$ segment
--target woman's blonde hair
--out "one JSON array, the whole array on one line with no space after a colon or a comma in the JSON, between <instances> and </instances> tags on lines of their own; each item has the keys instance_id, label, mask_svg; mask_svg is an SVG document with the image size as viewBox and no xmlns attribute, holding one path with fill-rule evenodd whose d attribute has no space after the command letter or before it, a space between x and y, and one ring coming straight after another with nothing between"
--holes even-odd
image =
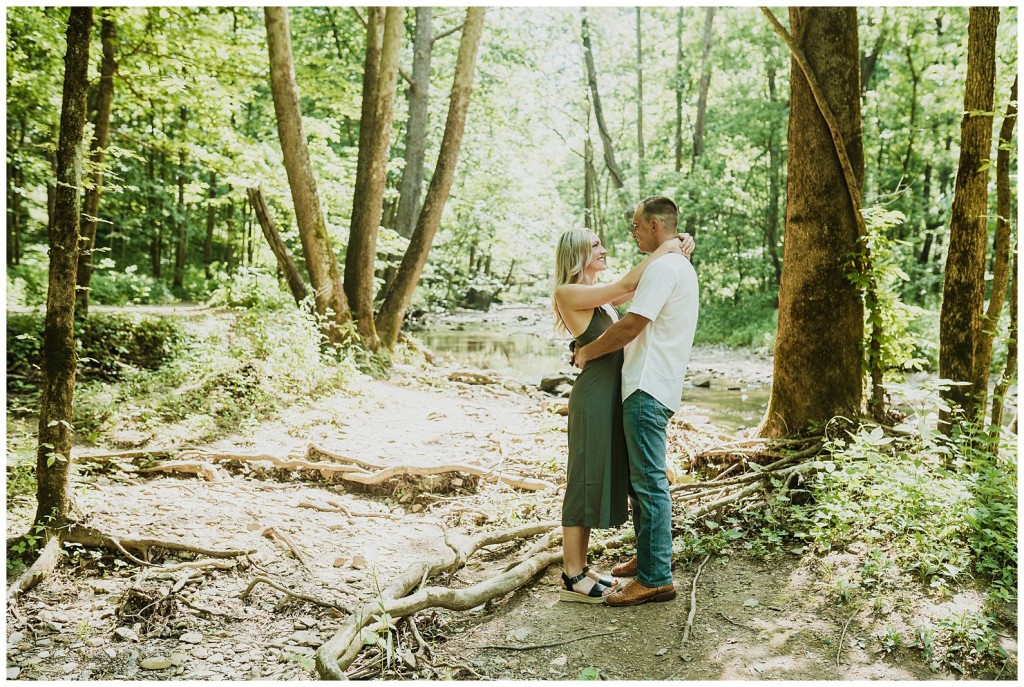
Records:
<instances>
[{"instance_id":1,"label":"woman's blonde hair","mask_svg":"<svg viewBox=\"0 0 1024 687\"><path fill-rule=\"evenodd\" d=\"M555 315L555 330L560 333L568 331L563 322L555 301L554 292L561 285L579 282L589 266L592 259L592 244L595 233L589 228L569 228L561 235L557 243L555 254L555 269L552 290L552 309Z\"/></svg>"}]
</instances>

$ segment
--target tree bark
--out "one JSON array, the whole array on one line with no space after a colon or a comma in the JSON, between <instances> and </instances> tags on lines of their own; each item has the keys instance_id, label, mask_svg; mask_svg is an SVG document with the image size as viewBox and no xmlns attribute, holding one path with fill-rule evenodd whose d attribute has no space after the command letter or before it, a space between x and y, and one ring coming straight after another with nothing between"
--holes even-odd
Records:
<instances>
[{"instance_id":1,"label":"tree bark","mask_svg":"<svg viewBox=\"0 0 1024 687\"><path fill-rule=\"evenodd\" d=\"M377 350L381 344L374 323L374 278L378 229L381 221L387 162L392 124L393 104L401 43L404 7L371 7L369 12L360 127L359 148L351 227L346 257L344 286L355 324L365 347L369 350Z\"/></svg>"},{"instance_id":2,"label":"tree bark","mask_svg":"<svg viewBox=\"0 0 1024 687\"><path fill-rule=\"evenodd\" d=\"M216 206L214 201L217 197L217 175L215 171L211 171L207 207L207 212L206 233L204 245L203 261L204 265L204 272L206 280L212 279L213 245L213 240L216 222Z\"/></svg>"},{"instance_id":3,"label":"tree bark","mask_svg":"<svg viewBox=\"0 0 1024 687\"><path fill-rule=\"evenodd\" d=\"M645 158L643 127L643 63L642 40L642 22L641 9L638 5L635 9L636 27L636 67L637 89L637 134L638 156L638 189L640 198L646 197Z\"/></svg>"},{"instance_id":4,"label":"tree bark","mask_svg":"<svg viewBox=\"0 0 1024 687\"><path fill-rule=\"evenodd\" d=\"M791 61L791 98L789 122L787 199L783 265L779 297L779 322L775 354L774 377L769 407L761 428L762 436L774 437L804 431L812 422L823 422L837 415L858 416L862 398L862 370L863 306L857 287L847 278L849 255L858 251L859 224L855 208L864 168L859 97L859 62L856 8L790 8L790 21L797 48L801 49L838 126L854 179L855 189L849 187L834 137L796 58Z\"/></svg>"},{"instance_id":5,"label":"tree bark","mask_svg":"<svg viewBox=\"0 0 1024 687\"><path fill-rule=\"evenodd\" d=\"M603 148L605 162L611 176L611 180L617 189L624 188L623 175L615 159L614 150L609 132L605 121L598 88L597 75L592 49L589 26L585 7L580 7L585 72L590 91L595 115Z\"/></svg>"},{"instance_id":6,"label":"tree bark","mask_svg":"<svg viewBox=\"0 0 1024 687\"><path fill-rule=\"evenodd\" d=\"M773 269L775 286L777 290L781 282L782 268L778 253L778 238L781 174L781 162L782 152L779 145L777 130L772 126L769 132L768 150L769 156L769 195L768 214L766 226L766 242ZM776 101L775 65L769 65L767 72L769 95L769 100L774 109Z\"/></svg>"},{"instance_id":7,"label":"tree bark","mask_svg":"<svg viewBox=\"0 0 1024 687\"><path fill-rule=\"evenodd\" d=\"M1011 232L1010 219L1012 211L1010 176L1010 150L1017 113L1017 78L1015 77L1005 115L999 133L996 166L996 183L997 209L992 290L987 311L981 318L975 365L975 382L979 397L979 413L984 416L987 406L987 390L993 343L1006 294L1009 279L1010 245Z\"/></svg>"},{"instance_id":8,"label":"tree bark","mask_svg":"<svg viewBox=\"0 0 1024 687\"><path fill-rule=\"evenodd\" d=\"M1004 398L1011 382L1017 378L1018 342L1017 310L1018 304L1016 282L1018 273L1018 253L1014 249L1013 266L1011 273L1009 312L1009 320L1006 362L1004 369L993 391L991 424L998 429L1002 424Z\"/></svg>"},{"instance_id":9,"label":"tree bark","mask_svg":"<svg viewBox=\"0 0 1024 687\"><path fill-rule=\"evenodd\" d=\"M711 77L710 53L713 33L713 20L716 8L712 6L706 9L701 65L701 71L696 118L693 137L693 150L691 164L691 171L696 164L696 160L703 154L703 142L707 103L707 98Z\"/></svg>"},{"instance_id":10,"label":"tree bark","mask_svg":"<svg viewBox=\"0 0 1024 687\"><path fill-rule=\"evenodd\" d=\"M405 166L402 173L395 231L405 238L410 238L414 230L420 202L427 133L430 77L433 40L432 7L417 7L412 78L408 93L409 109L405 146Z\"/></svg>"},{"instance_id":11,"label":"tree bark","mask_svg":"<svg viewBox=\"0 0 1024 687\"><path fill-rule=\"evenodd\" d=\"M175 252L175 262L172 286L177 289L182 289L184 276L188 245L188 225L187 212L184 200L186 154L183 149L179 154L176 178L177 188L177 209L176 218L177 232ZM180 110L181 128L181 136L184 140L186 135L187 117L187 110L183 105Z\"/></svg>"},{"instance_id":12,"label":"tree bark","mask_svg":"<svg viewBox=\"0 0 1024 687\"><path fill-rule=\"evenodd\" d=\"M93 270L93 253L96 242L99 208L103 190L104 174L103 165L109 138L109 129L113 92L113 81L117 66L115 55L117 29L110 8L105 8L101 24L102 58L94 124L94 135L90 151L91 169L89 186L86 190L81 228L80 252L77 270L77 309L82 316L87 315L89 303L89 287Z\"/></svg>"},{"instance_id":13,"label":"tree bark","mask_svg":"<svg viewBox=\"0 0 1024 687\"><path fill-rule=\"evenodd\" d=\"M967 384L953 386L941 394L945 402L963 409L968 419L978 416L982 382L976 376L976 356L980 340L984 287L988 186L988 174L993 124L996 33L999 19L999 9L992 7L973 7L969 9L967 77L961 133L960 155L951 214L949 240L940 317L940 340L939 373L941 378ZM952 414L942 410L940 420L947 423Z\"/></svg>"},{"instance_id":14,"label":"tree bark","mask_svg":"<svg viewBox=\"0 0 1024 687\"><path fill-rule=\"evenodd\" d=\"M275 256L297 305L301 305L302 301L307 297L306 287L290 253L283 241L270 214L260 188L248 188L247 194L255 213L264 235Z\"/></svg>"},{"instance_id":15,"label":"tree bark","mask_svg":"<svg viewBox=\"0 0 1024 687\"><path fill-rule=\"evenodd\" d=\"M390 349L397 340L401 325L429 253L454 176L455 168L465 126L478 48L483 29L484 9L477 7L467 8L452 87L449 110L437 164L409 246L396 275L387 292L377 318L376 326L384 346Z\"/></svg>"},{"instance_id":16,"label":"tree bark","mask_svg":"<svg viewBox=\"0 0 1024 687\"><path fill-rule=\"evenodd\" d=\"M885 20L885 11L883 7L882 19L879 23L879 32L875 42L870 52L863 53L860 57L861 83L861 96L868 90L880 54L885 44L887 36ZM868 26L872 26L873 22L869 19Z\"/></svg>"},{"instance_id":17,"label":"tree bark","mask_svg":"<svg viewBox=\"0 0 1024 687\"><path fill-rule=\"evenodd\" d=\"M44 527L50 533L66 524L69 512L68 479L71 457L73 407L77 359L74 337L75 294L80 226L80 195L82 184L82 145L85 125L92 9L87 7L72 7L69 18L59 139L57 151L57 182L53 222L49 238L49 271L42 360L43 383L40 404L37 457L37 508L34 525Z\"/></svg>"},{"instance_id":18,"label":"tree bark","mask_svg":"<svg viewBox=\"0 0 1024 687\"><path fill-rule=\"evenodd\" d=\"M345 337L343 328L350 320L350 313L341 282L337 260L330 242L320 203L302 124L298 90L292 61L287 8L266 6L265 13L270 61L271 88L274 102L278 131L306 264L314 294L316 312L328 319L323 332L332 342L341 342Z\"/></svg>"}]
</instances>

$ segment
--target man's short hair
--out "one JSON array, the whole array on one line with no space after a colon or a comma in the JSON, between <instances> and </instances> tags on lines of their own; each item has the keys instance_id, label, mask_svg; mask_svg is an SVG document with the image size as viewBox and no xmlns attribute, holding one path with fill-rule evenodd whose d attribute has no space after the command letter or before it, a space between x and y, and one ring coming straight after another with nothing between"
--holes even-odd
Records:
<instances>
[{"instance_id":1,"label":"man's short hair","mask_svg":"<svg viewBox=\"0 0 1024 687\"><path fill-rule=\"evenodd\" d=\"M639 206L644 217L646 220L657 219L667 229L674 231L676 230L678 221L678 209L675 203L669 198L662 196L651 196L640 201Z\"/></svg>"}]
</instances>

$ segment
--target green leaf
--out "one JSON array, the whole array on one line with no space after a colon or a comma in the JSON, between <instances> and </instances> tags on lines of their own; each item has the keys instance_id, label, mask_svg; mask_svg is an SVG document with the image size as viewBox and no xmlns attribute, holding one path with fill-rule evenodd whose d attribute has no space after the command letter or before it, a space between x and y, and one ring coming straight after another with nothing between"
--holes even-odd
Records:
<instances>
[{"instance_id":1,"label":"green leaf","mask_svg":"<svg viewBox=\"0 0 1024 687\"><path fill-rule=\"evenodd\" d=\"M576 678L579 680L600 680L600 671L597 667L589 666L580 671Z\"/></svg>"}]
</instances>

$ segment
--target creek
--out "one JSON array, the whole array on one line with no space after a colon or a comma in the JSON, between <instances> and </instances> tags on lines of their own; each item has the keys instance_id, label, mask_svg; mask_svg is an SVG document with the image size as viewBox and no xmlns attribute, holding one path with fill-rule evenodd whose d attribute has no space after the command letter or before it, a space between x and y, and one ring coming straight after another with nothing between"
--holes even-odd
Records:
<instances>
[{"instance_id":1,"label":"creek","mask_svg":"<svg viewBox=\"0 0 1024 687\"><path fill-rule=\"evenodd\" d=\"M413 334L440 359L471 367L499 372L527 384L535 385L548 375L574 372L569 360L567 337L559 337L553 332L550 312L541 304L505 304L493 306L489 312L461 310L432 318ZM682 395L682 412L689 421L704 421L725 428L736 430L758 424L767 406L770 391L771 359L753 352L698 346L693 351L688 368L687 382Z\"/></svg>"}]
</instances>

